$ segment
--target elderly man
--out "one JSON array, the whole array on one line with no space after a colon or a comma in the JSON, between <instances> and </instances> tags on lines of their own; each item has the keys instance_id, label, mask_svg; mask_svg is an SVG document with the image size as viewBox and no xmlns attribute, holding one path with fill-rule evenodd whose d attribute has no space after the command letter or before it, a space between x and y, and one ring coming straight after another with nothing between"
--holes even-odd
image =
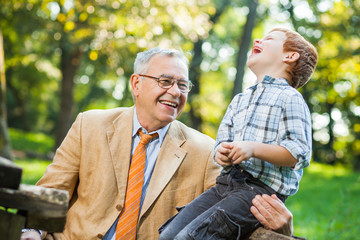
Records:
<instances>
[{"instance_id":1,"label":"elderly man","mask_svg":"<svg viewBox=\"0 0 360 240\"><path fill-rule=\"evenodd\" d=\"M185 205L213 185L220 169L213 162L212 155L214 140L176 120L183 110L192 85L188 77L188 61L180 51L155 48L138 54L134 64L134 73L131 77L130 82L135 103L134 107L105 110L93 110L79 114L63 142L57 151L53 163L49 165L44 175L37 184L41 186L67 190L71 196L65 229L62 233L49 234L41 232L43 238L66 239L129 239L147 240L158 239L158 229L165 221L176 213L176 207ZM270 222L273 208L269 202L259 201L255 212L264 223L269 222L268 228L276 228ZM38 230L25 231L21 239L41 239ZM288 220L278 228L289 227ZM281 214L281 217L291 218L291 214L287 215Z\"/></svg>"}]
</instances>

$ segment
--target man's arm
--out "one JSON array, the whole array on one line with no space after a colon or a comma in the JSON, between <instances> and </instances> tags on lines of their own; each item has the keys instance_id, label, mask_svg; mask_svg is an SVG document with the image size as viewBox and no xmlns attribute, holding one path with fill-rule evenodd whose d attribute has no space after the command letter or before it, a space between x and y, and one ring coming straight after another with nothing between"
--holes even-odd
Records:
<instances>
[{"instance_id":1,"label":"man's arm","mask_svg":"<svg viewBox=\"0 0 360 240\"><path fill-rule=\"evenodd\" d=\"M253 205L250 209L253 214L266 229L270 229L288 236L293 236L293 218L292 214L286 207L283 202L277 198L274 194L270 196L265 194L261 195L263 196L257 195L252 201Z\"/></svg>"}]
</instances>

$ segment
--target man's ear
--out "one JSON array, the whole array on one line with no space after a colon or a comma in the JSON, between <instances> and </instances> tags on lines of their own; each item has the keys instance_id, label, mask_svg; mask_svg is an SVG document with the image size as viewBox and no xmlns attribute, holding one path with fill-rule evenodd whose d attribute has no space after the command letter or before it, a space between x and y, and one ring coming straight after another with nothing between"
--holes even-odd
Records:
<instances>
[{"instance_id":1,"label":"man's ear","mask_svg":"<svg viewBox=\"0 0 360 240\"><path fill-rule=\"evenodd\" d=\"M291 63L295 62L300 58L300 54L297 52L288 52L284 58L283 61L286 63Z\"/></svg>"},{"instance_id":2,"label":"man's ear","mask_svg":"<svg viewBox=\"0 0 360 240\"><path fill-rule=\"evenodd\" d=\"M140 78L142 77L137 74L132 74L130 80L130 85L134 96L138 96L139 92L141 79Z\"/></svg>"}]
</instances>

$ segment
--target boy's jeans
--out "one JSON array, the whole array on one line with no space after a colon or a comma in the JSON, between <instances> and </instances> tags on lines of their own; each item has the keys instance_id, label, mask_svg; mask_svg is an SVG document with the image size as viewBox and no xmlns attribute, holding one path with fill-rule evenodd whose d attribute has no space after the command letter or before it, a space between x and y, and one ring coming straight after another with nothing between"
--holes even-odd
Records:
<instances>
[{"instance_id":1,"label":"boy's jeans","mask_svg":"<svg viewBox=\"0 0 360 240\"><path fill-rule=\"evenodd\" d=\"M260 226L260 224L250 211L251 204L252 199L258 194L276 194L272 189L260 181L254 178L248 173L240 169L233 169L228 173L221 173L216 180L216 185L178 211L179 213L167 221L159 230L160 236L159 240L168 240L172 239L185 240L201 240L240 239ZM287 197L277 194L283 202Z\"/></svg>"}]
</instances>

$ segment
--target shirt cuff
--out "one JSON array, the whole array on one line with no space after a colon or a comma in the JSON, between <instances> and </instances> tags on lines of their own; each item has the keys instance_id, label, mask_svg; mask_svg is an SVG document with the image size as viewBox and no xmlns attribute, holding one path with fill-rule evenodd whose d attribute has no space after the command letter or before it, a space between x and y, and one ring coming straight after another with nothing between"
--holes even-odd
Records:
<instances>
[{"instance_id":1,"label":"shirt cuff","mask_svg":"<svg viewBox=\"0 0 360 240\"><path fill-rule=\"evenodd\" d=\"M22 229L21 233L22 231L22 233L30 231L34 231L39 233L42 240L43 238L43 232L41 230L33 229Z\"/></svg>"}]
</instances>

